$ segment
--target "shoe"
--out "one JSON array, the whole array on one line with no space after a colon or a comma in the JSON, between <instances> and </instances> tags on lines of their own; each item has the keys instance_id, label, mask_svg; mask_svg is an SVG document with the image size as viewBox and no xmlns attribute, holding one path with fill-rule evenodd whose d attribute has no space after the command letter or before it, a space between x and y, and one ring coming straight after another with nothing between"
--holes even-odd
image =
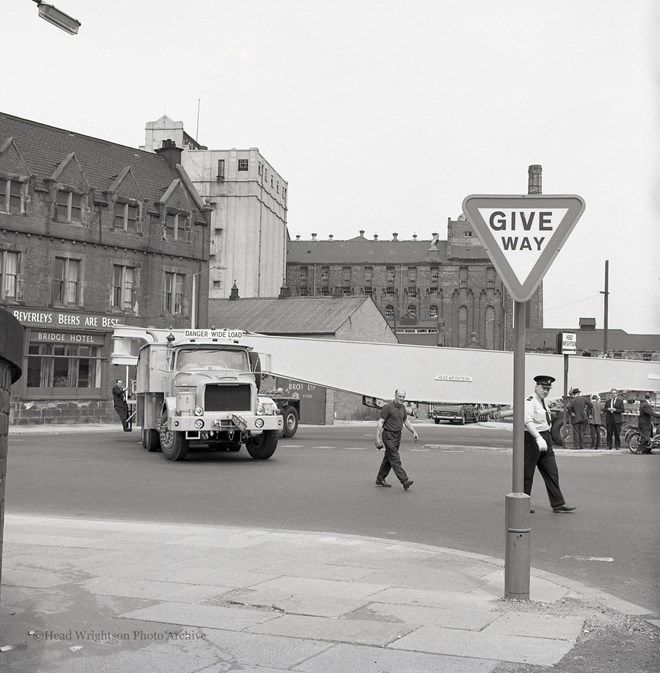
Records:
<instances>
[{"instance_id":1,"label":"shoe","mask_svg":"<svg viewBox=\"0 0 660 673\"><path fill-rule=\"evenodd\" d=\"M376 485L383 487L391 487L391 484L387 483L385 480L379 480L377 479L375 483L376 483Z\"/></svg>"},{"instance_id":2,"label":"shoe","mask_svg":"<svg viewBox=\"0 0 660 673\"><path fill-rule=\"evenodd\" d=\"M409 479L403 484L404 490L408 491L407 490L413 485L413 480Z\"/></svg>"},{"instance_id":3,"label":"shoe","mask_svg":"<svg viewBox=\"0 0 660 673\"><path fill-rule=\"evenodd\" d=\"M553 512L558 513L573 512L576 508L577 507L564 504L556 507L553 507Z\"/></svg>"},{"instance_id":4,"label":"shoe","mask_svg":"<svg viewBox=\"0 0 660 673\"><path fill-rule=\"evenodd\" d=\"M531 508L530 509L530 514L531 514L535 513L535 509Z\"/></svg>"}]
</instances>

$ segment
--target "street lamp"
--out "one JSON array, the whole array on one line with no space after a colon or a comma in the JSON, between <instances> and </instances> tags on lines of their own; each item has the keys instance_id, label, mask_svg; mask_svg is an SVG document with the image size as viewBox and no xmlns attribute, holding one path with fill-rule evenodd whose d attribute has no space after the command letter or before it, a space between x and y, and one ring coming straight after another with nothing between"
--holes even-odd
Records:
<instances>
[{"instance_id":1,"label":"street lamp","mask_svg":"<svg viewBox=\"0 0 660 673\"><path fill-rule=\"evenodd\" d=\"M78 20L66 14L52 5L41 2L41 0L33 0L38 6L38 13L40 17L64 31L72 35L77 34L81 24Z\"/></svg>"},{"instance_id":2,"label":"street lamp","mask_svg":"<svg viewBox=\"0 0 660 673\"><path fill-rule=\"evenodd\" d=\"M222 268L217 266L211 266L196 273L192 274L192 293L191 316L191 328L195 330L196 324L196 311L197 303L196 288L197 276L213 269L217 269Z\"/></svg>"}]
</instances>

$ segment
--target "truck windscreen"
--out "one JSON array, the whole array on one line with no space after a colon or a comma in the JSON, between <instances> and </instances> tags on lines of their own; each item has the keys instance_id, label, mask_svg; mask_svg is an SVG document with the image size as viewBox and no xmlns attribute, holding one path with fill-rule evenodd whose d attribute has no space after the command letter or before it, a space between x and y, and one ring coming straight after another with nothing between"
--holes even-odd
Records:
<instances>
[{"instance_id":1,"label":"truck windscreen","mask_svg":"<svg viewBox=\"0 0 660 673\"><path fill-rule=\"evenodd\" d=\"M223 350L183 349L178 352L176 364L178 369L203 368L209 368L209 367L242 371L248 371L247 359L245 353L241 351Z\"/></svg>"}]
</instances>

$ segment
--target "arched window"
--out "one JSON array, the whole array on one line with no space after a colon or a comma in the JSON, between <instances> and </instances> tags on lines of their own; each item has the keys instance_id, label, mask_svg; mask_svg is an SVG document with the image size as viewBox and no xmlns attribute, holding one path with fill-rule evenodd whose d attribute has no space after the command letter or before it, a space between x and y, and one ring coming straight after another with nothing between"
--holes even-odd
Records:
<instances>
[{"instance_id":1,"label":"arched window","mask_svg":"<svg viewBox=\"0 0 660 673\"><path fill-rule=\"evenodd\" d=\"M417 307L412 304L408 306L407 310L407 314L410 318L417 319Z\"/></svg>"},{"instance_id":2,"label":"arched window","mask_svg":"<svg viewBox=\"0 0 660 673\"><path fill-rule=\"evenodd\" d=\"M463 347L467 344L468 338L468 312L467 307L464 305L459 307L458 314L458 343L459 347Z\"/></svg>"},{"instance_id":3,"label":"arched window","mask_svg":"<svg viewBox=\"0 0 660 673\"><path fill-rule=\"evenodd\" d=\"M394 317L394 306L392 305L387 305L385 308L385 316L386 318L390 318Z\"/></svg>"},{"instance_id":4,"label":"arched window","mask_svg":"<svg viewBox=\"0 0 660 673\"><path fill-rule=\"evenodd\" d=\"M436 305L431 305L429 308L429 318L433 319L438 317L438 306Z\"/></svg>"},{"instance_id":5,"label":"arched window","mask_svg":"<svg viewBox=\"0 0 660 673\"><path fill-rule=\"evenodd\" d=\"M487 306L485 312L485 345L487 349L495 349L495 309L491 306Z\"/></svg>"}]
</instances>

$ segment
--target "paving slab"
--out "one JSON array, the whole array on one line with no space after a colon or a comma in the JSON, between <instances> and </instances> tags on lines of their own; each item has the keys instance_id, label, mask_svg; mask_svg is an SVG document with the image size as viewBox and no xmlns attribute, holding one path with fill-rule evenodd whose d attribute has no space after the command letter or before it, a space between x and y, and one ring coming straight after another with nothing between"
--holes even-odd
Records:
<instances>
[{"instance_id":1,"label":"paving slab","mask_svg":"<svg viewBox=\"0 0 660 673\"><path fill-rule=\"evenodd\" d=\"M464 658L414 652L398 652L383 648L339 644L291 669L303 673L457 673L492 673L499 662L493 660Z\"/></svg>"},{"instance_id":2,"label":"paving slab","mask_svg":"<svg viewBox=\"0 0 660 673\"><path fill-rule=\"evenodd\" d=\"M489 635L484 632L476 633L432 626L424 626L387 646L394 649L411 650L464 657L481 658L543 666L551 666L559 662L570 650L574 644L574 641L495 634Z\"/></svg>"}]
</instances>

